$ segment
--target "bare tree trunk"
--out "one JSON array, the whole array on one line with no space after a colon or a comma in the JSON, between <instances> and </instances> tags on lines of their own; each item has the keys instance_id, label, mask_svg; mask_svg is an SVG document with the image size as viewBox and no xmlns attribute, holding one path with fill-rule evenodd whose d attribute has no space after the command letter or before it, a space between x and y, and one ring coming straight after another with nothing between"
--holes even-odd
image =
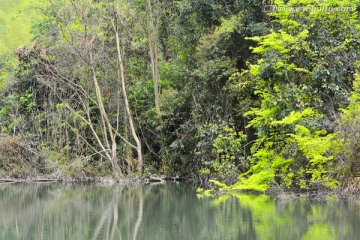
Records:
<instances>
[{"instance_id":1,"label":"bare tree trunk","mask_svg":"<svg viewBox=\"0 0 360 240\"><path fill-rule=\"evenodd\" d=\"M152 9L150 0L146 0L146 17L147 29L146 29L148 41L149 51L151 62L152 75L154 87L155 103L156 112L160 124L162 122L160 105L159 86L159 82L160 78L158 70L158 46L157 46L159 35L158 31L159 25L159 8L157 9L155 15ZM155 2L158 4L158 1Z\"/></svg>"},{"instance_id":2,"label":"bare tree trunk","mask_svg":"<svg viewBox=\"0 0 360 240\"><path fill-rule=\"evenodd\" d=\"M131 146L130 146L126 144L125 147L125 161L126 159L128 173L132 173L133 171L133 155L132 151ZM125 129L124 136L127 140L129 135L128 124L128 118L126 113L124 115L124 125ZM125 111L126 112L126 108Z\"/></svg>"},{"instance_id":3,"label":"bare tree trunk","mask_svg":"<svg viewBox=\"0 0 360 240\"><path fill-rule=\"evenodd\" d=\"M113 128L110 122L103 103L102 98L100 87L97 79L95 71L92 65L92 57L90 52L91 63L91 67L96 95L97 100L101 116L101 118L103 126L103 133L107 146L110 151L111 160L113 171L117 178L119 178L123 175L121 169L118 164L117 153L117 146L115 138L115 133L113 132ZM111 144L108 140L107 132L108 132L110 136Z\"/></svg>"},{"instance_id":4,"label":"bare tree trunk","mask_svg":"<svg viewBox=\"0 0 360 240\"><path fill-rule=\"evenodd\" d=\"M146 30L148 42L149 51L151 62L152 75L154 87L155 103L158 124L161 125L163 124L163 119L161 115L160 100L159 84L160 78L158 63L158 53L159 33L160 11L160 4L158 0L155 1L155 5L156 9L153 9L150 0L146 0ZM165 129L161 128L160 137L160 145L161 149L165 149L165 135L164 130ZM167 154L163 155L162 163L165 167L168 161Z\"/></svg>"},{"instance_id":5,"label":"bare tree trunk","mask_svg":"<svg viewBox=\"0 0 360 240\"><path fill-rule=\"evenodd\" d=\"M137 134L135 129L132 115L130 109L127 95L125 77L124 67L123 60L123 54L120 42L119 35L119 31L117 26L114 21L111 21L112 25L116 39L117 52L118 58L118 74L121 80L122 88L122 92L124 100L126 113L128 117L129 126L133 137L136 143L137 154L138 156L137 169L140 174L142 174L143 163L142 156L142 147L141 142Z\"/></svg>"}]
</instances>

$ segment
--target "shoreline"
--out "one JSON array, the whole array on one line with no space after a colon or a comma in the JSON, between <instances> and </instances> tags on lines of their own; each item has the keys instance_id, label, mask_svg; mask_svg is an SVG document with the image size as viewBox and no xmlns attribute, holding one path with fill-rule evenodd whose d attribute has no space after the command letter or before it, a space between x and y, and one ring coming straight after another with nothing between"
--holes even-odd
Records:
<instances>
[{"instance_id":1,"label":"shoreline","mask_svg":"<svg viewBox=\"0 0 360 240\"><path fill-rule=\"evenodd\" d=\"M36 177L22 178L14 178L0 177L0 184L23 183L84 183L107 184L111 185L116 184L126 184L139 183L141 184L156 183L183 182L189 182L179 177L159 176L132 177L126 177L119 179L114 178L110 177L97 177L75 178L52 178L41 176Z\"/></svg>"},{"instance_id":2,"label":"shoreline","mask_svg":"<svg viewBox=\"0 0 360 240\"><path fill-rule=\"evenodd\" d=\"M52 184L56 183L75 184L96 184L113 186L112 185L148 184L152 184L181 183L186 183L191 182L190 180L179 178L181 177L157 176L133 177L126 177L119 179L108 177L67 178L50 178L42 176L31 178L0 178L0 186L2 185L23 183L32 184ZM328 198L335 197L340 200L353 199L360 199L360 188L353 188L344 185L334 189L317 188L309 189L287 189L280 186L273 186L263 193L261 192L247 190L239 191L219 191L218 194L232 194L230 192L256 194L263 194L275 197L281 200L290 200L302 198L307 198L320 201L325 200Z\"/></svg>"},{"instance_id":3,"label":"shoreline","mask_svg":"<svg viewBox=\"0 0 360 240\"><path fill-rule=\"evenodd\" d=\"M341 186L335 189L327 189L321 188L315 189L291 189L291 190L276 186L272 186L264 193L267 195L273 196L282 200L287 199L296 199L305 197L311 199L322 201L328 198L336 197L340 200L353 199L360 199L360 188L353 189L349 187L345 186Z\"/></svg>"}]
</instances>

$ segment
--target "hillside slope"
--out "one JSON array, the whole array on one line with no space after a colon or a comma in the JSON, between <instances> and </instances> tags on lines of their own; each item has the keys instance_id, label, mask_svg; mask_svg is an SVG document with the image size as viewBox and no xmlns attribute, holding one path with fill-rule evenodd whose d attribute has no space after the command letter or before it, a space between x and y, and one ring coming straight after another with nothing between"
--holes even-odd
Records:
<instances>
[{"instance_id":1,"label":"hillside slope","mask_svg":"<svg viewBox=\"0 0 360 240\"><path fill-rule=\"evenodd\" d=\"M31 25L36 22L40 18L38 13L36 12L35 7L39 1L11 0L0 0L0 55L9 53L15 50L19 45L26 44L31 40Z\"/></svg>"}]
</instances>

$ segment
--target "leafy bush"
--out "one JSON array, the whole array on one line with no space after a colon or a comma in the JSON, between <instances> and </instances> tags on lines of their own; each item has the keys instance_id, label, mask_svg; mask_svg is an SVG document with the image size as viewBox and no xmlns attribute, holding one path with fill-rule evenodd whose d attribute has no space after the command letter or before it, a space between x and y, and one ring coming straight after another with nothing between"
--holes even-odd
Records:
<instances>
[{"instance_id":1,"label":"leafy bush","mask_svg":"<svg viewBox=\"0 0 360 240\"><path fill-rule=\"evenodd\" d=\"M229 127L225 124L208 124L201 127L196 137L198 141L196 151L196 155L201 164L200 175L205 180L214 179L230 183L236 180L236 177L240 171L242 171L248 167L248 163L244 156L244 144L247 137L241 132L236 132L233 127Z\"/></svg>"},{"instance_id":2,"label":"leafy bush","mask_svg":"<svg viewBox=\"0 0 360 240\"><path fill-rule=\"evenodd\" d=\"M258 148L253 150L253 155L251 163L251 167L249 171L239 176L239 182L233 185L231 189L265 191L273 184L280 184L286 187L294 187L307 188L312 185L319 184L329 187L335 187L339 183L335 177L336 171L336 165L334 159L339 150L339 144L335 139L333 134L327 134L325 130L311 130L305 126L306 121L318 115L311 109L306 109L301 112L292 112L286 117L281 120L277 120L269 121L270 131L267 135L261 136L254 145ZM264 119L260 120L256 117L252 123L256 125L263 124ZM282 131L281 135L274 134ZM261 114L259 118L264 118Z\"/></svg>"},{"instance_id":3,"label":"leafy bush","mask_svg":"<svg viewBox=\"0 0 360 240\"><path fill-rule=\"evenodd\" d=\"M356 77L353 84L354 89L350 98L350 104L346 109L342 109L343 113L340 120L339 129L339 138L343 141L344 151L341 157L342 162L341 167L341 175L347 176L356 174L357 169L351 167L360 160L360 155L360 75L356 73Z\"/></svg>"}]
</instances>

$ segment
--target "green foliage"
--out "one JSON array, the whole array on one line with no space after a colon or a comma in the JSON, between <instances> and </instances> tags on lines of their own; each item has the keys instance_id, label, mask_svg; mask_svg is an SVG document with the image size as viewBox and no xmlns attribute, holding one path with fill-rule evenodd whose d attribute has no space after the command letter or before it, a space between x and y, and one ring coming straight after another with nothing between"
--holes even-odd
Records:
<instances>
[{"instance_id":1,"label":"green foliage","mask_svg":"<svg viewBox=\"0 0 360 240\"><path fill-rule=\"evenodd\" d=\"M32 25L41 19L41 14L35 8L39 6L40 2L39 0L29 2L22 0L1 0L0 17L0 55L9 54L16 50L19 45L29 44L32 37L31 30Z\"/></svg>"},{"instance_id":2,"label":"green foliage","mask_svg":"<svg viewBox=\"0 0 360 240\"><path fill-rule=\"evenodd\" d=\"M360 118L359 120L360 112L360 75L356 74L353 84L354 91L353 89L350 99L349 97L350 103L346 109L342 109L342 113L340 121L339 131L339 139L342 141L344 149L342 159L343 157L343 162L341 172L344 176L345 175L357 174L358 169L351 167L359 160L360 142L359 143L360 135Z\"/></svg>"},{"instance_id":3,"label":"green foliage","mask_svg":"<svg viewBox=\"0 0 360 240\"><path fill-rule=\"evenodd\" d=\"M213 144L213 153L218 155L218 160L227 160L225 159L235 160L237 155L242 147L243 142L244 144L245 138L246 136L241 133L236 133L234 129L235 128L224 127L223 131L225 134L220 133L215 140Z\"/></svg>"},{"instance_id":4,"label":"green foliage","mask_svg":"<svg viewBox=\"0 0 360 240\"><path fill-rule=\"evenodd\" d=\"M316 116L316 115L313 110L314 109L309 108L307 108L302 111L303 112L297 112L293 111L287 116L281 120L279 121L273 121L272 124L275 125L279 124L284 126L285 125L292 125L302 120L306 117L308 117L307 118Z\"/></svg>"},{"instance_id":5,"label":"green foliage","mask_svg":"<svg viewBox=\"0 0 360 240\"><path fill-rule=\"evenodd\" d=\"M253 108L243 115L251 119L247 127L256 129L256 139L252 147L251 170L239 176L239 182L231 187L235 189L250 189L264 191L268 189L271 184L279 184L289 187L295 186L308 187L315 183L319 183L333 188L338 185L335 156L340 152L339 144L334 135L326 133L335 131L335 124L323 124L328 121L334 121L331 113L339 111L339 107L346 106L348 94L348 81L352 79L353 64L359 58L352 53L358 52L360 45L356 44L347 49L349 36L353 39L359 39L359 33L351 30L340 33L337 29L341 28L336 18L348 22L352 29L358 29L359 23L356 14L351 12L344 12L333 14L329 12L293 11L286 10L272 13L275 25L268 35L249 38L259 44L253 48L253 53L260 54L261 58L254 64L250 65L249 76L245 70L240 76L246 76L255 82L253 87L254 91L261 99L261 107ZM327 4L314 1L276 1L277 6L287 6L283 9L298 6L309 8L316 6L323 6ZM342 56L349 68L344 70L343 63L333 64L333 59L327 58L329 54L333 56ZM334 48L322 47L321 43L325 44L325 38ZM321 23L322 29L321 35L314 26ZM336 3L340 6L350 4L347 0ZM351 6L355 9L357 3L353 2ZM329 100L333 105L328 105Z\"/></svg>"},{"instance_id":6,"label":"green foliage","mask_svg":"<svg viewBox=\"0 0 360 240\"><path fill-rule=\"evenodd\" d=\"M295 135L290 135L290 137L298 146L302 153L308 161L308 166L306 172L307 173L311 174L311 182L321 181L325 180L324 184L328 186L336 186L336 181L329 176L329 174L334 173L334 164L331 164L331 160L335 157L327 154L331 151L336 152L336 143L334 140L334 134L328 134L327 136L325 131L317 131L313 133L307 128L300 125L296 125ZM330 179L327 178L330 177Z\"/></svg>"},{"instance_id":7,"label":"green foliage","mask_svg":"<svg viewBox=\"0 0 360 240\"><path fill-rule=\"evenodd\" d=\"M323 130L312 132L304 126L296 125L296 132L294 135L290 135L291 140L297 143L297 145L301 152L303 154L307 161L305 169L306 174L311 174L310 183L314 183L318 182L326 186L334 188L340 183L334 178L337 171L334 159L334 156L338 155L340 145L339 144L334 137L334 134L327 134L326 136L326 131ZM299 179L300 182L303 179Z\"/></svg>"},{"instance_id":8,"label":"green foliage","mask_svg":"<svg viewBox=\"0 0 360 240\"><path fill-rule=\"evenodd\" d=\"M241 1L200 1L190 0L151 2L153 9L158 9L158 22L153 30L147 32L145 2L118 1L113 5L107 1L51 1L31 2L42 7L46 16L42 17L26 3L5 0L8 14L0 14L0 33L4 36L0 41L9 45L9 52L0 47L0 54L15 53L15 46L28 43L31 36L35 36L36 44L18 48L16 61L8 57L0 57L0 124L2 133L24 136L31 145L39 146L48 166L74 175L82 169L98 167L105 174L111 166L110 153L130 173L137 152L129 146L134 144L128 124L129 120L121 90L113 24L119 27L129 108L134 120L135 132L140 136L147 174L158 173L196 178L206 182L212 178L219 188L265 191L272 185L309 188L315 185L334 187L358 156L358 144L359 80L354 78L360 51L360 34L359 13L353 10L359 5L360 0L322 1L305 0L275 1L281 10L267 14L262 11L263 0ZM154 90L148 40L151 31L158 33L155 44L159 74L160 114L156 113L154 106ZM327 7L350 6L349 11L292 11L296 7L307 9ZM30 22L39 22L29 34ZM26 14L31 20L18 24ZM95 89L94 76L100 86ZM344 109L339 123L340 109ZM349 158L343 157L345 150ZM115 145L116 151L109 151Z\"/></svg>"},{"instance_id":9,"label":"green foliage","mask_svg":"<svg viewBox=\"0 0 360 240\"><path fill-rule=\"evenodd\" d=\"M277 120L267 119L272 115L266 114L262 114L260 109L254 112L258 114L250 124L263 129L266 125L268 130L260 135L253 147L253 153L250 171L239 175L239 182L231 186L230 189L239 190L248 190L265 191L273 184L279 183L286 187L298 186L304 188L314 183L320 183L329 187L337 187L338 181L334 178L336 173L334 157L337 153L337 149L339 145L334 138L334 134L326 134L326 130L320 130L312 131L303 124L319 115L311 109L306 109L301 112L292 112L281 120Z\"/></svg>"},{"instance_id":10,"label":"green foliage","mask_svg":"<svg viewBox=\"0 0 360 240\"><path fill-rule=\"evenodd\" d=\"M200 175L206 180L210 178L229 182L233 181L239 170L247 168L247 162L244 156L244 144L247 137L242 133L237 133L233 127L229 127L224 124L219 125L213 124L209 124L200 128L199 132L197 135L198 142L196 151L197 158L201 163Z\"/></svg>"}]
</instances>

